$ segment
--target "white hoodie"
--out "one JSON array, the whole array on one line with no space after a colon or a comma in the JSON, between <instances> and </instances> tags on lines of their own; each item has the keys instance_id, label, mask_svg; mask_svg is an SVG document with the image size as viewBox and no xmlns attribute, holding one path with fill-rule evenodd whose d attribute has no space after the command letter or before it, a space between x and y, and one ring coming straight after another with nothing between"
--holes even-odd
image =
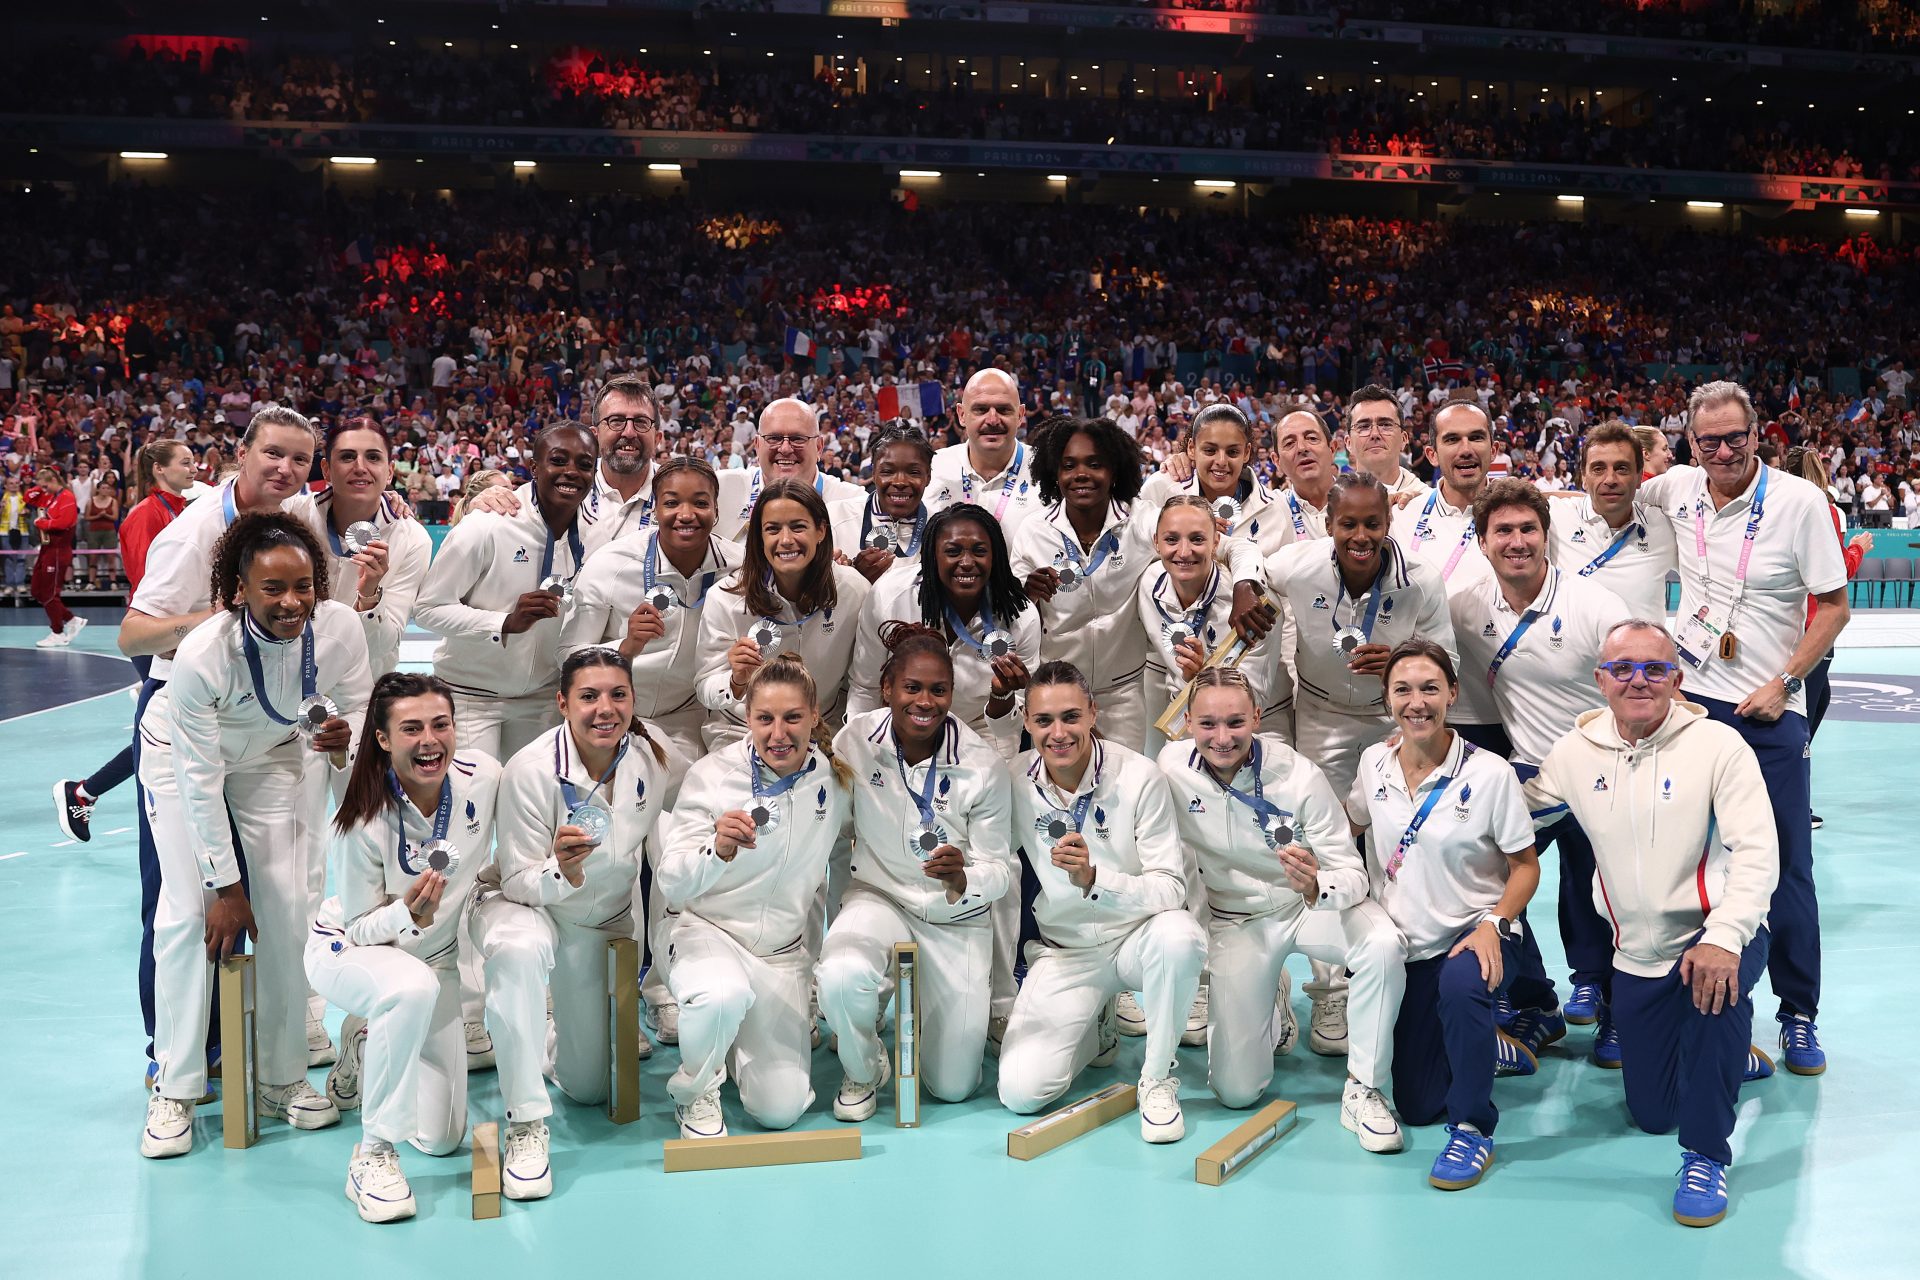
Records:
<instances>
[{"instance_id":1,"label":"white hoodie","mask_svg":"<svg viewBox=\"0 0 1920 1280\"><path fill-rule=\"evenodd\" d=\"M1614 929L1615 968L1640 977L1663 977L1704 926L1702 941L1739 954L1764 924L1778 874L1778 846L1767 790L1755 754L1734 729L1710 719L1698 704L1677 701L1655 732L1634 745L1623 742L1608 708L1582 714L1575 729L1550 750L1539 774L1525 785L1536 826L1550 825L1570 810L1592 842L1597 868L1592 898Z\"/></svg>"}]
</instances>

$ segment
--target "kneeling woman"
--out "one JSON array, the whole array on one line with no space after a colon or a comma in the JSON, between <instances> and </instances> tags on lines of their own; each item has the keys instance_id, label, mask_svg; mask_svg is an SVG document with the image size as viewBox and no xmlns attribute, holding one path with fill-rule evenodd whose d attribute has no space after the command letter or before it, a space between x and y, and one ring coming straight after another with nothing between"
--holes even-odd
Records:
<instances>
[{"instance_id":1,"label":"kneeling woman","mask_svg":"<svg viewBox=\"0 0 1920 1280\"><path fill-rule=\"evenodd\" d=\"M155 925L157 1078L140 1147L147 1157L177 1156L191 1150L193 1109L206 1090L212 964L240 951L243 936L254 938L258 1009L258 1096L261 1112L308 1130L337 1124L339 1111L307 1081L306 980L300 959L310 923L301 788L307 752L322 752L343 769L371 687L364 627L352 609L328 599L324 556L310 530L277 513L239 515L213 548L212 597L229 603L180 642L169 684L149 702L139 725L143 745L139 768L162 875ZM237 1062L226 1071L227 1088L240 1087L245 1074Z\"/></svg>"},{"instance_id":2,"label":"kneeling woman","mask_svg":"<svg viewBox=\"0 0 1920 1280\"><path fill-rule=\"evenodd\" d=\"M747 739L715 751L690 769L678 805L666 823L654 886L680 915L672 936L670 987L679 1009L681 1065L667 1083L683 1139L726 1136L720 1091L731 1061L744 1109L763 1128L788 1129L813 1102L810 1074L813 1022L808 1001L811 964L803 936L850 813L848 774L833 758L822 724L819 691L799 655L781 652L754 669L743 692Z\"/></svg>"},{"instance_id":3,"label":"kneeling woman","mask_svg":"<svg viewBox=\"0 0 1920 1280\"><path fill-rule=\"evenodd\" d=\"M636 937L634 906L644 842L669 805L682 765L633 713L633 687L628 661L614 648L588 648L570 655L562 665L557 703L564 723L538 737L507 762L500 787L496 866L481 877L470 926L484 963L488 1020L496 1047L500 1088L509 1123L502 1152L502 1190L510 1199L540 1199L552 1191L546 1120L553 1108L543 1077L548 1041L547 1007L550 988L553 1026L552 1077L569 1099L588 1105L605 1101L609 1076L605 981L607 941Z\"/></svg>"},{"instance_id":4,"label":"kneeling woman","mask_svg":"<svg viewBox=\"0 0 1920 1280\"><path fill-rule=\"evenodd\" d=\"M327 1094L341 1111L363 1108L362 1135L350 1162L346 1192L365 1221L380 1223L414 1216L415 1204L395 1147L403 1140L436 1157L457 1151L467 1130L467 1067L456 951L463 904L491 855L500 764L481 752L456 755L452 689L433 676L395 672L376 681L367 717L367 733L336 818L335 896L325 901L307 942L306 971L315 991L346 1012L338 1061L327 1078Z\"/></svg>"},{"instance_id":5,"label":"kneeling woman","mask_svg":"<svg viewBox=\"0 0 1920 1280\"><path fill-rule=\"evenodd\" d=\"M1366 748L1347 807L1358 829L1371 829L1367 859L1373 894L1392 918L1407 944L1405 988L1393 1034L1393 1099L1405 1121L1419 1126L1446 1119L1451 1139L1434 1163L1429 1181L1445 1191L1477 1184L1491 1159L1497 1114L1491 1095L1497 1066L1531 1073L1531 1054L1495 1027L1495 1000L1514 974L1523 911L1540 882L1529 812L1511 765L1492 753L1476 750L1445 722L1459 691L1455 668L1445 649L1433 641L1413 638L1396 646L1382 668L1386 705L1401 738Z\"/></svg>"},{"instance_id":6,"label":"kneeling woman","mask_svg":"<svg viewBox=\"0 0 1920 1280\"><path fill-rule=\"evenodd\" d=\"M878 677L884 707L854 717L836 739L836 752L854 778L852 883L827 934L818 970L821 1011L836 1034L845 1078L833 1108L838 1119L857 1122L873 1115L890 1065L875 1030L895 944L911 942L919 947L922 1000L919 1032L924 1078L932 1096L954 1103L970 1096L980 1081L987 1032L993 931L989 912L1013 888L1009 775L998 751L952 715L956 667L945 636L927 627L894 620L882 632L888 655Z\"/></svg>"}]
</instances>

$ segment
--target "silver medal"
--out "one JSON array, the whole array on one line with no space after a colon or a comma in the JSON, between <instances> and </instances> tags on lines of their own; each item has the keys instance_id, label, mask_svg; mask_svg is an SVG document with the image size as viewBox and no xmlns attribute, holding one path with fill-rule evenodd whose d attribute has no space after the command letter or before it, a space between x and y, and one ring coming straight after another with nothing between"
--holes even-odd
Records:
<instances>
[{"instance_id":1,"label":"silver medal","mask_svg":"<svg viewBox=\"0 0 1920 1280\"><path fill-rule=\"evenodd\" d=\"M678 605L677 595L671 587L663 583L654 585L646 594L644 601L662 615L670 614Z\"/></svg>"},{"instance_id":2,"label":"silver medal","mask_svg":"<svg viewBox=\"0 0 1920 1280\"><path fill-rule=\"evenodd\" d=\"M1350 626L1339 629L1335 635L1335 646L1342 654L1351 655L1367 641L1363 631Z\"/></svg>"},{"instance_id":3,"label":"silver medal","mask_svg":"<svg viewBox=\"0 0 1920 1280\"><path fill-rule=\"evenodd\" d=\"M914 828L908 836L908 848L913 854L923 861L931 857L943 844L947 843L943 832L936 827L923 824Z\"/></svg>"},{"instance_id":4,"label":"silver medal","mask_svg":"<svg viewBox=\"0 0 1920 1280\"><path fill-rule=\"evenodd\" d=\"M420 859L427 869L437 872L449 879L456 875L460 862L460 854L451 841L442 839L430 842L420 852Z\"/></svg>"},{"instance_id":5,"label":"silver medal","mask_svg":"<svg viewBox=\"0 0 1920 1280\"><path fill-rule=\"evenodd\" d=\"M757 832L771 831L779 826L779 812L777 806L769 799L760 799L756 798L747 812L753 822Z\"/></svg>"},{"instance_id":6,"label":"silver medal","mask_svg":"<svg viewBox=\"0 0 1920 1280\"><path fill-rule=\"evenodd\" d=\"M1066 820L1059 817L1053 817L1049 822L1047 828L1047 834L1056 844L1065 838L1071 831L1071 826Z\"/></svg>"},{"instance_id":7,"label":"silver medal","mask_svg":"<svg viewBox=\"0 0 1920 1280\"><path fill-rule=\"evenodd\" d=\"M564 603L572 599L574 588L572 580L556 574L549 576L541 582L539 590L555 597Z\"/></svg>"},{"instance_id":8,"label":"silver medal","mask_svg":"<svg viewBox=\"0 0 1920 1280\"><path fill-rule=\"evenodd\" d=\"M379 538L378 528L371 521L357 521L350 524L342 535L342 543L350 555L364 551Z\"/></svg>"},{"instance_id":9,"label":"silver medal","mask_svg":"<svg viewBox=\"0 0 1920 1280\"><path fill-rule=\"evenodd\" d=\"M318 735L329 721L339 716L338 706L328 697L318 694L301 701L295 716L294 727L309 739Z\"/></svg>"},{"instance_id":10,"label":"silver medal","mask_svg":"<svg viewBox=\"0 0 1920 1280\"><path fill-rule=\"evenodd\" d=\"M1012 655L1014 651L1014 642L1010 634L1004 630L996 629L987 633L981 645L989 659L1005 658Z\"/></svg>"},{"instance_id":11,"label":"silver medal","mask_svg":"<svg viewBox=\"0 0 1920 1280\"><path fill-rule=\"evenodd\" d=\"M1261 819L1260 826L1270 846L1275 848L1292 843L1295 834L1291 825L1282 817L1276 814L1268 814Z\"/></svg>"},{"instance_id":12,"label":"silver medal","mask_svg":"<svg viewBox=\"0 0 1920 1280\"><path fill-rule=\"evenodd\" d=\"M867 533L863 540L863 545L866 549L886 551L892 553L896 553L896 544L891 534L885 528L874 528Z\"/></svg>"},{"instance_id":13,"label":"silver medal","mask_svg":"<svg viewBox=\"0 0 1920 1280\"><path fill-rule=\"evenodd\" d=\"M1242 512L1241 504L1234 498L1227 496L1215 500L1211 505L1212 513L1217 520L1232 524L1240 519Z\"/></svg>"},{"instance_id":14,"label":"silver medal","mask_svg":"<svg viewBox=\"0 0 1920 1280\"><path fill-rule=\"evenodd\" d=\"M594 844L602 843L610 833L613 816L606 808L592 801L583 801L572 806L567 815L567 824L577 828Z\"/></svg>"},{"instance_id":15,"label":"silver medal","mask_svg":"<svg viewBox=\"0 0 1920 1280\"><path fill-rule=\"evenodd\" d=\"M1057 590L1063 592L1077 591L1084 579L1084 574L1072 563L1063 559L1056 562Z\"/></svg>"},{"instance_id":16,"label":"silver medal","mask_svg":"<svg viewBox=\"0 0 1920 1280\"><path fill-rule=\"evenodd\" d=\"M748 638L754 642L761 652L763 658L769 656L782 647L782 628L773 621L763 619L753 624L748 633Z\"/></svg>"},{"instance_id":17,"label":"silver medal","mask_svg":"<svg viewBox=\"0 0 1920 1280\"><path fill-rule=\"evenodd\" d=\"M1184 642L1195 638L1197 633L1191 625L1183 620L1164 624L1163 633L1169 647L1176 650Z\"/></svg>"}]
</instances>

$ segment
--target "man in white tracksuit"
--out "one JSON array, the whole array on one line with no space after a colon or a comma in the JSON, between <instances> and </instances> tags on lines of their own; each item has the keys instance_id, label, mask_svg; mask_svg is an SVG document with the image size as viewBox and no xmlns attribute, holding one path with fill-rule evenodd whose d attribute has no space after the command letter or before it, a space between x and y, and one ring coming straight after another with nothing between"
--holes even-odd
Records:
<instances>
[{"instance_id":1,"label":"man in white tracksuit","mask_svg":"<svg viewBox=\"0 0 1920 1280\"><path fill-rule=\"evenodd\" d=\"M1672 1212L1683 1225L1708 1226L1727 1212L1726 1173L1742 1075L1751 1073L1752 992L1767 962L1767 909L1779 872L1778 844L1757 756L1734 729L1708 718L1700 706L1680 700L1681 668L1673 641L1659 623L1636 619L1614 627L1606 638L1596 678L1608 706L1582 715L1575 730L1555 745L1526 789L1537 822L1558 808L1568 809L1592 838L1597 870L1591 896L1614 929L1614 1016L1621 1036L1626 1100L1635 1124L1650 1133L1678 1130L1684 1159Z\"/></svg>"},{"instance_id":2,"label":"man in white tracksuit","mask_svg":"<svg viewBox=\"0 0 1920 1280\"><path fill-rule=\"evenodd\" d=\"M791 479L814 488L825 503L868 496L863 486L823 474L818 470L823 436L814 405L789 397L770 402L761 412L755 444L757 466L720 471L716 532L722 539L741 541L760 492L774 480Z\"/></svg>"},{"instance_id":3,"label":"man in white tracksuit","mask_svg":"<svg viewBox=\"0 0 1920 1280\"><path fill-rule=\"evenodd\" d=\"M978 503L994 515L1010 544L1021 525L1043 506L1031 473L1031 448L1018 438L1026 420L1015 377L1004 370L990 366L974 372L963 389L958 413L965 439L962 443L941 448L935 454L924 502L931 513L960 502Z\"/></svg>"}]
</instances>

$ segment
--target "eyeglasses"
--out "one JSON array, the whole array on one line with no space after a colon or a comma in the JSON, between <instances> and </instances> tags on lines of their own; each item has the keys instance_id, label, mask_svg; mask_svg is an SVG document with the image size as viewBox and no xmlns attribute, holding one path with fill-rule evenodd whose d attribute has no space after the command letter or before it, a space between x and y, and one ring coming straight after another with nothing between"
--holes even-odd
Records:
<instances>
[{"instance_id":1,"label":"eyeglasses","mask_svg":"<svg viewBox=\"0 0 1920 1280\"><path fill-rule=\"evenodd\" d=\"M600 425L612 428L618 433L630 428L643 432L653 430L657 424L656 419L652 417L621 415L604 417L599 420Z\"/></svg>"},{"instance_id":2,"label":"eyeglasses","mask_svg":"<svg viewBox=\"0 0 1920 1280\"><path fill-rule=\"evenodd\" d=\"M1354 423L1349 428L1349 433L1358 437L1380 439L1388 438L1394 431L1400 430L1400 424L1396 423Z\"/></svg>"},{"instance_id":3,"label":"eyeglasses","mask_svg":"<svg viewBox=\"0 0 1920 1280\"><path fill-rule=\"evenodd\" d=\"M1703 456L1711 457L1719 454L1723 447L1732 452L1737 453L1746 447L1752 435L1751 431L1737 431L1721 436L1696 436L1695 441Z\"/></svg>"},{"instance_id":4,"label":"eyeglasses","mask_svg":"<svg viewBox=\"0 0 1920 1280\"><path fill-rule=\"evenodd\" d=\"M776 451L786 449L797 450L804 449L807 445L815 443L822 437L815 435L763 435L759 437L765 444Z\"/></svg>"},{"instance_id":5,"label":"eyeglasses","mask_svg":"<svg viewBox=\"0 0 1920 1280\"><path fill-rule=\"evenodd\" d=\"M1621 684L1630 684L1637 673L1649 684L1666 684L1678 668L1676 663L1661 660L1638 662L1621 660L1598 665L1595 671L1604 672Z\"/></svg>"}]
</instances>

